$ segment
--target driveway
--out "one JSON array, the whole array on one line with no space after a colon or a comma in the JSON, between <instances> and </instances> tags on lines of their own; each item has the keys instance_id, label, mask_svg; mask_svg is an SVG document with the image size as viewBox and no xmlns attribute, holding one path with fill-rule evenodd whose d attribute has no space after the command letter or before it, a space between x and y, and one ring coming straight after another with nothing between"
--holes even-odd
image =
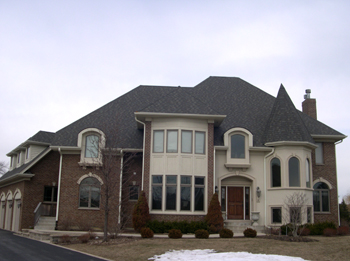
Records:
<instances>
[{"instance_id":1,"label":"driveway","mask_svg":"<svg viewBox=\"0 0 350 261\"><path fill-rule=\"evenodd\" d=\"M31 261L35 260L46 261L67 261L71 260L78 261L82 260L87 261L105 261L105 259L101 259L84 254L69 250L61 247L46 243L14 235L13 232L2 230L0 228L0 260L20 261Z\"/></svg>"}]
</instances>

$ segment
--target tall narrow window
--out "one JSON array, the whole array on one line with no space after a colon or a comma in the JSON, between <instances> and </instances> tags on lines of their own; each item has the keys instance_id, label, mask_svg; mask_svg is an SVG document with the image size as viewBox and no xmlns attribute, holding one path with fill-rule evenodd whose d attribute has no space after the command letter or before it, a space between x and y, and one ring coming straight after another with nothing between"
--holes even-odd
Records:
<instances>
[{"instance_id":1,"label":"tall narrow window","mask_svg":"<svg viewBox=\"0 0 350 261\"><path fill-rule=\"evenodd\" d=\"M322 182L319 182L314 185L313 198L314 211L317 212L328 212L330 211L329 202L330 204L329 193L329 188L327 184Z\"/></svg>"},{"instance_id":2,"label":"tall narrow window","mask_svg":"<svg viewBox=\"0 0 350 261\"><path fill-rule=\"evenodd\" d=\"M311 217L312 212L312 208L311 207L307 207L307 223L311 223L312 219L312 215Z\"/></svg>"},{"instance_id":3,"label":"tall narrow window","mask_svg":"<svg viewBox=\"0 0 350 261\"><path fill-rule=\"evenodd\" d=\"M163 153L164 151L164 131L162 130L155 130L153 134L153 152L158 153Z\"/></svg>"},{"instance_id":4,"label":"tall narrow window","mask_svg":"<svg viewBox=\"0 0 350 261\"><path fill-rule=\"evenodd\" d=\"M315 160L316 164L323 164L323 143L316 143L317 147L318 146L315 150Z\"/></svg>"},{"instance_id":5,"label":"tall narrow window","mask_svg":"<svg viewBox=\"0 0 350 261\"><path fill-rule=\"evenodd\" d=\"M281 187L281 169L280 160L277 158L273 158L271 161L271 187Z\"/></svg>"},{"instance_id":6,"label":"tall narrow window","mask_svg":"<svg viewBox=\"0 0 350 261\"><path fill-rule=\"evenodd\" d=\"M180 206L181 204L181 210L191 210L191 184L192 177L190 176L181 176L181 201Z\"/></svg>"},{"instance_id":7,"label":"tall narrow window","mask_svg":"<svg viewBox=\"0 0 350 261\"><path fill-rule=\"evenodd\" d=\"M226 211L226 187L221 187L221 209L222 211Z\"/></svg>"},{"instance_id":8,"label":"tall narrow window","mask_svg":"<svg viewBox=\"0 0 350 261\"><path fill-rule=\"evenodd\" d=\"M204 177L195 177L195 211L203 211L204 209Z\"/></svg>"},{"instance_id":9,"label":"tall narrow window","mask_svg":"<svg viewBox=\"0 0 350 261\"><path fill-rule=\"evenodd\" d=\"M176 130L170 130L168 131L167 132L167 153L177 153L178 143L178 131Z\"/></svg>"},{"instance_id":10,"label":"tall narrow window","mask_svg":"<svg viewBox=\"0 0 350 261\"><path fill-rule=\"evenodd\" d=\"M196 131L195 134L195 153L198 154L205 154L205 134L204 132L200 132Z\"/></svg>"},{"instance_id":11,"label":"tall narrow window","mask_svg":"<svg viewBox=\"0 0 350 261\"><path fill-rule=\"evenodd\" d=\"M88 158L96 158L98 157L99 141L99 137L96 135L88 135L87 137L86 135L85 152L85 157Z\"/></svg>"},{"instance_id":12,"label":"tall narrow window","mask_svg":"<svg viewBox=\"0 0 350 261\"><path fill-rule=\"evenodd\" d=\"M152 177L152 209L155 210L161 210L162 208L162 192L163 176L159 175L155 175L153 176Z\"/></svg>"},{"instance_id":13,"label":"tall narrow window","mask_svg":"<svg viewBox=\"0 0 350 261\"><path fill-rule=\"evenodd\" d=\"M231 158L245 158L245 138L244 136L239 134L236 134L231 136Z\"/></svg>"},{"instance_id":14,"label":"tall narrow window","mask_svg":"<svg viewBox=\"0 0 350 261\"><path fill-rule=\"evenodd\" d=\"M289 186L292 187L300 187L300 174L299 161L300 160L295 157L291 157L289 161Z\"/></svg>"},{"instance_id":15,"label":"tall narrow window","mask_svg":"<svg viewBox=\"0 0 350 261\"><path fill-rule=\"evenodd\" d=\"M177 181L177 176L166 176L166 210L176 210L176 199Z\"/></svg>"},{"instance_id":16,"label":"tall narrow window","mask_svg":"<svg viewBox=\"0 0 350 261\"><path fill-rule=\"evenodd\" d=\"M184 131L184 129L181 133L181 153L192 153L192 131Z\"/></svg>"},{"instance_id":17,"label":"tall narrow window","mask_svg":"<svg viewBox=\"0 0 350 261\"><path fill-rule=\"evenodd\" d=\"M29 146L26 150L26 159L30 158L29 157L29 152L30 148Z\"/></svg>"},{"instance_id":18,"label":"tall narrow window","mask_svg":"<svg viewBox=\"0 0 350 261\"><path fill-rule=\"evenodd\" d=\"M245 219L248 220L250 219L250 187L245 187Z\"/></svg>"},{"instance_id":19,"label":"tall narrow window","mask_svg":"<svg viewBox=\"0 0 350 261\"><path fill-rule=\"evenodd\" d=\"M310 178L311 174L310 176L310 164L309 159L306 159L306 187L309 188L311 187Z\"/></svg>"},{"instance_id":20,"label":"tall narrow window","mask_svg":"<svg viewBox=\"0 0 350 261\"><path fill-rule=\"evenodd\" d=\"M80 202L79 206L82 207L95 208L99 208L100 204L100 186L101 186L99 182L96 178L85 178L80 184L79 190L80 192Z\"/></svg>"}]
</instances>

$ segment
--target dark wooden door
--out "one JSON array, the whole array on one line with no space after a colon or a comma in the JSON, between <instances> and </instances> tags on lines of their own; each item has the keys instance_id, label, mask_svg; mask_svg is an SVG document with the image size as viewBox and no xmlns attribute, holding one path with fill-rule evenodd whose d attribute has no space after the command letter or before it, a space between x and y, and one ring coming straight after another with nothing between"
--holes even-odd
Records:
<instances>
[{"instance_id":1,"label":"dark wooden door","mask_svg":"<svg viewBox=\"0 0 350 261\"><path fill-rule=\"evenodd\" d=\"M228 209L227 218L230 219L243 219L244 209L243 191L243 187L228 187Z\"/></svg>"}]
</instances>

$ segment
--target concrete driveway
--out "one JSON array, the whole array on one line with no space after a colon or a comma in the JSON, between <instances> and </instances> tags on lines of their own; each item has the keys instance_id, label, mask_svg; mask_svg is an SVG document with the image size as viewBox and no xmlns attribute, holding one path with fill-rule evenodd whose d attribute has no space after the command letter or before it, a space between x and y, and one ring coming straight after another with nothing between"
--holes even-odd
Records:
<instances>
[{"instance_id":1,"label":"concrete driveway","mask_svg":"<svg viewBox=\"0 0 350 261\"><path fill-rule=\"evenodd\" d=\"M36 260L49 261L54 261L58 260L67 261L71 260L78 261L82 260L87 261L105 261L105 259L98 258L66 249L61 247L46 243L15 235L13 232L7 231L0 229L0 260L19 261L23 261L28 260L32 261Z\"/></svg>"}]
</instances>

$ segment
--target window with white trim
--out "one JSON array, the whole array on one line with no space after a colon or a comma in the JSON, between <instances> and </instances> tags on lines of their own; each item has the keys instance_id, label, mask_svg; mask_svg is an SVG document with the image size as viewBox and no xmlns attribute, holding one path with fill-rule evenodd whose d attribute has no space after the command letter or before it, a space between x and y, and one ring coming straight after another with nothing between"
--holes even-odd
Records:
<instances>
[{"instance_id":1,"label":"window with white trim","mask_svg":"<svg viewBox=\"0 0 350 261\"><path fill-rule=\"evenodd\" d=\"M271 187L281 187L281 167L280 160L277 158L273 158L271 161Z\"/></svg>"},{"instance_id":2,"label":"window with white trim","mask_svg":"<svg viewBox=\"0 0 350 261\"><path fill-rule=\"evenodd\" d=\"M322 164L324 163L323 158L323 143L316 143L317 147L315 150L315 163L318 164Z\"/></svg>"},{"instance_id":3,"label":"window with white trim","mask_svg":"<svg viewBox=\"0 0 350 261\"><path fill-rule=\"evenodd\" d=\"M178 131L176 130L168 130L167 133L167 153L177 153L178 151Z\"/></svg>"},{"instance_id":4,"label":"window with white trim","mask_svg":"<svg viewBox=\"0 0 350 261\"><path fill-rule=\"evenodd\" d=\"M100 204L100 193L101 185L98 179L92 177L88 177L81 181L79 188L79 207L86 208L99 208Z\"/></svg>"},{"instance_id":5,"label":"window with white trim","mask_svg":"<svg viewBox=\"0 0 350 261\"><path fill-rule=\"evenodd\" d=\"M293 157L289 159L289 186L292 187L300 187L300 169L299 164L300 166L299 159L295 157Z\"/></svg>"},{"instance_id":6,"label":"window with white trim","mask_svg":"<svg viewBox=\"0 0 350 261\"><path fill-rule=\"evenodd\" d=\"M205 154L205 132L203 132L195 131L195 153L198 154Z\"/></svg>"},{"instance_id":7,"label":"window with white trim","mask_svg":"<svg viewBox=\"0 0 350 261\"><path fill-rule=\"evenodd\" d=\"M281 224L282 222L282 208L280 207L273 207L272 206L271 211L272 224Z\"/></svg>"},{"instance_id":8,"label":"window with white trim","mask_svg":"<svg viewBox=\"0 0 350 261\"><path fill-rule=\"evenodd\" d=\"M87 135L85 139L85 157L88 158L97 158L99 154L99 136L98 136L94 134L89 134L91 135Z\"/></svg>"},{"instance_id":9,"label":"window with white trim","mask_svg":"<svg viewBox=\"0 0 350 261\"><path fill-rule=\"evenodd\" d=\"M181 133L181 153L192 153L192 131L184 130L182 130Z\"/></svg>"},{"instance_id":10,"label":"window with white trim","mask_svg":"<svg viewBox=\"0 0 350 261\"><path fill-rule=\"evenodd\" d=\"M313 195L313 199L314 211L317 212L329 212L330 210L329 186L326 183L322 182L318 182L312 187L314 188Z\"/></svg>"},{"instance_id":11,"label":"window with white trim","mask_svg":"<svg viewBox=\"0 0 350 261\"><path fill-rule=\"evenodd\" d=\"M310 163L309 159L306 159L306 171L305 169L306 177L306 186L307 188L311 188L311 181L310 183L311 176Z\"/></svg>"},{"instance_id":12,"label":"window with white trim","mask_svg":"<svg viewBox=\"0 0 350 261\"><path fill-rule=\"evenodd\" d=\"M231 136L231 158L233 158L244 159L245 157L245 136L244 136L240 134L235 134Z\"/></svg>"}]
</instances>

